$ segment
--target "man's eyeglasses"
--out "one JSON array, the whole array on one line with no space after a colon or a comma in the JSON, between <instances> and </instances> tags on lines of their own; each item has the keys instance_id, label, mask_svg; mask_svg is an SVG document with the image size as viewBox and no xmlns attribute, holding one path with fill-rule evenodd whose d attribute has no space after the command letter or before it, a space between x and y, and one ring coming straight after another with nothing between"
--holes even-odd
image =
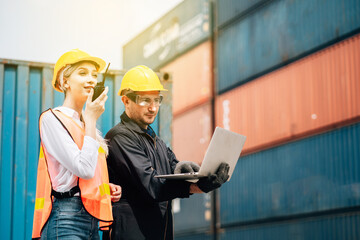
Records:
<instances>
[{"instance_id":1,"label":"man's eyeglasses","mask_svg":"<svg viewBox=\"0 0 360 240\"><path fill-rule=\"evenodd\" d=\"M151 106L151 105L153 102L156 107L160 106L163 99L163 96L161 95L159 95L154 98L152 98L148 96L144 96L138 95L134 93L130 93L126 95L128 98L137 104L141 106L147 107Z\"/></svg>"}]
</instances>

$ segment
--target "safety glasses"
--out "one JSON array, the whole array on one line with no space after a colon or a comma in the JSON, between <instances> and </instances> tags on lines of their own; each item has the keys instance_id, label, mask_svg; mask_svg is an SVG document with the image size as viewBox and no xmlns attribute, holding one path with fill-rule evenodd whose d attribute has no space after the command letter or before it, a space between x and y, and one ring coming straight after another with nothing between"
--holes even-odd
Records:
<instances>
[{"instance_id":1,"label":"safety glasses","mask_svg":"<svg viewBox=\"0 0 360 240\"><path fill-rule=\"evenodd\" d=\"M163 99L163 96L161 95L159 95L155 97L148 96L144 95L145 96L138 95L134 93L130 93L126 95L128 98L137 104L141 106L148 107L152 105L153 102L156 107L160 106Z\"/></svg>"}]
</instances>

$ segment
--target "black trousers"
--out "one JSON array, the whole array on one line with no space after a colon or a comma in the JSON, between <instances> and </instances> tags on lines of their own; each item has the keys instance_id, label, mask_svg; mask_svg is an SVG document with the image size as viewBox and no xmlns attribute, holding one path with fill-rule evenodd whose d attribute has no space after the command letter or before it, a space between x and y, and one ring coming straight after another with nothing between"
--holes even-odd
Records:
<instances>
[{"instance_id":1,"label":"black trousers","mask_svg":"<svg viewBox=\"0 0 360 240\"><path fill-rule=\"evenodd\" d=\"M103 240L160 240L158 239L173 240L172 221L165 224L154 216L146 213L150 212L142 210L135 207L131 207L129 203L126 200L122 199L118 202L113 204L113 213L114 221L111 227L111 232L103 232ZM165 227L169 227L170 230L166 232L166 237L164 231ZM156 226L155 228L154 222Z\"/></svg>"}]
</instances>

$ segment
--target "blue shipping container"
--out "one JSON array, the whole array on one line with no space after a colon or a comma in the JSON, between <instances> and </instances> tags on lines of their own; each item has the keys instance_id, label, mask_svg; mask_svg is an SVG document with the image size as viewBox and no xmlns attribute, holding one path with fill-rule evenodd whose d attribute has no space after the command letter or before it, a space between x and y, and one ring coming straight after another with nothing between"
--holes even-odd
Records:
<instances>
[{"instance_id":1,"label":"blue shipping container","mask_svg":"<svg viewBox=\"0 0 360 240\"><path fill-rule=\"evenodd\" d=\"M63 94L53 90L51 83L53 71L53 65L49 64L0 59L0 166L0 224L1 239L31 239L36 186L36 179L40 142L38 123L40 113L48 108L62 105L64 98ZM117 95L124 71L110 71L105 84L110 87L106 104L106 110L97 123L98 128L105 134L109 129L120 121L120 116L124 110L121 97ZM168 122L172 122L172 111L162 113L162 118L158 116L152 126L158 135L159 129L159 121L166 123L162 130L171 140L171 131ZM167 109L171 108L169 100L162 104ZM165 82L171 89L171 81ZM171 95L166 98L171 100Z\"/></svg>"},{"instance_id":2,"label":"blue shipping container","mask_svg":"<svg viewBox=\"0 0 360 240\"><path fill-rule=\"evenodd\" d=\"M174 211L174 223L175 233L177 234L189 232L193 233L195 232L202 231L200 232L210 231L211 217L211 198L210 194L195 194L189 198L184 199L180 199L174 200L174 206L176 205L175 201L180 201L179 211Z\"/></svg>"},{"instance_id":3,"label":"blue shipping container","mask_svg":"<svg viewBox=\"0 0 360 240\"><path fill-rule=\"evenodd\" d=\"M216 42L217 87L216 92L222 93L250 80L284 65L337 41L341 41L343 37L354 34L360 30L360 1L356 0L275 0L254 12L225 28L220 30Z\"/></svg>"},{"instance_id":4,"label":"blue shipping container","mask_svg":"<svg viewBox=\"0 0 360 240\"><path fill-rule=\"evenodd\" d=\"M290 143L264 151L242 157L239 160L231 180L220 189L220 220L222 226L259 221L264 221L276 217L287 217L302 214L314 214L326 211L360 206L360 147L360 123Z\"/></svg>"},{"instance_id":5,"label":"blue shipping container","mask_svg":"<svg viewBox=\"0 0 360 240\"><path fill-rule=\"evenodd\" d=\"M341 240L360 239L360 213L354 214L345 214L333 215L315 218L302 219L259 225L238 227L229 229L225 228L220 236L219 240L240 240L238 239L247 240L291 240L295 239L300 240Z\"/></svg>"},{"instance_id":6,"label":"blue shipping container","mask_svg":"<svg viewBox=\"0 0 360 240\"><path fill-rule=\"evenodd\" d=\"M217 28L221 28L226 25L230 22L237 18L243 17L243 16L252 11L256 10L257 7L261 6L264 2L268 2L270 0L217 0L216 3L216 10L215 8L217 20L216 18L216 21L215 19Z\"/></svg>"}]
</instances>

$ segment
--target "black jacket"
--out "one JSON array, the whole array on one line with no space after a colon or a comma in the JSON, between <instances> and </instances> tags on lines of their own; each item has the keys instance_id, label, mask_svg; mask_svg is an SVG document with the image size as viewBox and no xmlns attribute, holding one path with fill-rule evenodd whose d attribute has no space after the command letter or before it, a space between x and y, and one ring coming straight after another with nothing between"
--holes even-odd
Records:
<instances>
[{"instance_id":1,"label":"black jacket","mask_svg":"<svg viewBox=\"0 0 360 240\"><path fill-rule=\"evenodd\" d=\"M115 234L117 236L113 239L173 239L173 227L171 207L171 200L175 198L182 198L189 197L189 191L190 183L182 181L168 180L153 177L159 174L166 174L173 173L175 166L178 162L174 154L158 136L153 137L146 133L133 121L124 112L121 116L121 122L114 127L107 133L105 137L109 142L109 155L107 160L110 182L120 185L122 188L122 199L113 206L114 219L113 230L113 238Z\"/></svg>"}]
</instances>

